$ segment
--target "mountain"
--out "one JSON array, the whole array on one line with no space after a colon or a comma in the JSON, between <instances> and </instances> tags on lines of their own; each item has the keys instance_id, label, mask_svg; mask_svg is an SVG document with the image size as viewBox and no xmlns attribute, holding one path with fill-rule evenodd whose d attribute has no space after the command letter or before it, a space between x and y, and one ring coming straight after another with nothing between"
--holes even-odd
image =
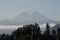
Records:
<instances>
[{"instance_id":1,"label":"mountain","mask_svg":"<svg viewBox=\"0 0 60 40\"><path fill-rule=\"evenodd\" d=\"M59 27L60 29L60 24L58 24L56 25L49 30L53 31L51 30L56 30L56 32Z\"/></svg>"},{"instance_id":2,"label":"mountain","mask_svg":"<svg viewBox=\"0 0 60 40\"><path fill-rule=\"evenodd\" d=\"M38 23L42 23L49 22L50 19L49 19L45 17L39 13L35 11L33 12L23 12L13 19L14 21L18 21L23 24L25 24L36 23L37 22Z\"/></svg>"},{"instance_id":3,"label":"mountain","mask_svg":"<svg viewBox=\"0 0 60 40\"><path fill-rule=\"evenodd\" d=\"M12 19L10 20L6 20L0 21L0 25L23 25L36 23L40 24L47 23L47 22L50 23L56 23L54 24L59 23L60 23L59 21L53 21L39 13L40 12L34 11L32 12L23 12L18 15Z\"/></svg>"}]
</instances>

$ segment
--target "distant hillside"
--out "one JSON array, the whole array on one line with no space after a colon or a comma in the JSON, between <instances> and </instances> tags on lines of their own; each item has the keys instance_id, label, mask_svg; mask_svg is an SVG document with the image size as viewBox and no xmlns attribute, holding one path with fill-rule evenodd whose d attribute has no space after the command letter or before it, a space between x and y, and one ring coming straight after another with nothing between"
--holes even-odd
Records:
<instances>
[{"instance_id":1,"label":"distant hillside","mask_svg":"<svg viewBox=\"0 0 60 40\"><path fill-rule=\"evenodd\" d=\"M49 30L53 30L53 29L57 31L58 28L60 28L60 24L58 24L56 25Z\"/></svg>"}]
</instances>

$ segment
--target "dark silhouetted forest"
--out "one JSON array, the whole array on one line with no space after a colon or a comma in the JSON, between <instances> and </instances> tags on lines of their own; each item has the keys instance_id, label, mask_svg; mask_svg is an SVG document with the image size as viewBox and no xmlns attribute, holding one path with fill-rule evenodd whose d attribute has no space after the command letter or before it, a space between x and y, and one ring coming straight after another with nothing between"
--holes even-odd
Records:
<instances>
[{"instance_id":1,"label":"dark silhouetted forest","mask_svg":"<svg viewBox=\"0 0 60 40\"><path fill-rule=\"evenodd\" d=\"M57 31L53 30L52 31L50 34L50 28L49 30L50 27L48 23L46 24L46 28L44 32L42 33L41 29L39 25L40 24L34 23L36 24L24 25L24 26L19 28L12 33L11 35L5 34L0 35L0 40L60 40L60 28L57 29Z\"/></svg>"}]
</instances>

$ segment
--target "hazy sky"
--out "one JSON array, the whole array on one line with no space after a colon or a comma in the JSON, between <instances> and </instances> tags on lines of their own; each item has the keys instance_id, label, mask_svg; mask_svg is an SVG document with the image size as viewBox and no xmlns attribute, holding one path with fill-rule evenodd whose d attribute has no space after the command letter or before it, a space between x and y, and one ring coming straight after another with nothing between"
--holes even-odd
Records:
<instances>
[{"instance_id":1,"label":"hazy sky","mask_svg":"<svg viewBox=\"0 0 60 40\"><path fill-rule=\"evenodd\" d=\"M43 15L53 20L60 21L60 0L0 0L0 20L9 19L10 19L18 15L20 12L30 10L37 11L41 13Z\"/></svg>"}]
</instances>

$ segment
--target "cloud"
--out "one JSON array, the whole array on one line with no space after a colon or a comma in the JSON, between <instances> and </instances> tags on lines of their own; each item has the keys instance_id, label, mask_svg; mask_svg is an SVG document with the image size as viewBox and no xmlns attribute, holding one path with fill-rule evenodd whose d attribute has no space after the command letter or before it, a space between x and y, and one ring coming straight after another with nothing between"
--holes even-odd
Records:
<instances>
[{"instance_id":1,"label":"cloud","mask_svg":"<svg viewBox=\"0 0 60 40\"><path fill-rule=\"evenodd\" d=\"M12 25L14 26L8 26L0 25L0 29L13 29L14 30L20 27L24 27L22 25L16 26ZM40 26L41 28L45 28L46 26L46 22L45 24L41 24ZM56 25L56 24L51 23L50 26L52 27Z\"/></svg>"},{"instance_id":2,"label":"cloud","mask_svg":"<svg viewBox=\"0 0 60 40\"><path fill-rule=\"evenodd\" d=\"M16 29L20 27L23 27L21 26L2 26L1 24L0 29Z\"/></svg>"}]
</instances>

